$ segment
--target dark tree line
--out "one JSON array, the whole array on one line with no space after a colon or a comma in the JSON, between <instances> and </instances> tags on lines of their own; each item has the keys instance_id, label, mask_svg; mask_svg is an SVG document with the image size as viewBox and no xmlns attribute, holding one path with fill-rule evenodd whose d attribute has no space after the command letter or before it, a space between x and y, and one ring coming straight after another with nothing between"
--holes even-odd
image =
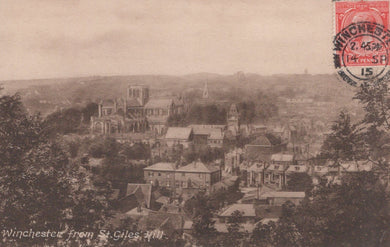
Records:
<instances>
[{"instance_id":1,"label":"dark tree line","mask_svg":"<svg viewBox=\"0 0 390 247\"><path fill-rule=\"evenodd\" d=\"M39 115L29 116L26 111L18 95L6 95L0 97L0 201L0 223L4 230L9 229L43 231L63 231L67 229L72 229L82 231L94 231L103 225L110 215L108 198L110 194L110 188L108 184L103 187L96 188L92 181L88 180L88 175L81 170L79 164L71 161L68 154L56 140L49 138L47 126ZM11 237L4 237L2 245L8 246L22 246L35 244L40 245L49 244L57 246L62 239L52 238L24 238L15 240Z\"/></svg>"},{"instance_id":2,"label":"dark tree line","mask_svg":"<svg viewBox=\"0 0 390 247\"><path fill-rule=\"evenodd\" d=\"M228 108L215 105L216 104L203 105L196 104L192 105L187 113L177 114L173 115L168 118L168 126L186 126L190 124L226 124ZM269 119L278 115L278 108L276 104L273 99L269 96L264 94L259 94L257 99L253 100L240 101L237 105L240 116L240 121L244 124L249 124L254 122L255 119L265 121Z\"/></svg>"},{"instance_id":3,"label":"dark tree line","mask_svg":"<svg viewBox=\"0 0 390 247\"><path fill-rule=\"evenodd\" d=\"M98 105L95 103L88 103L85 107L81 108L69 108L57 111L47 116L45 120L45 123L50 134L52 135L61 134L59 135L74 133L88 133L88 130L91 116L97 116L98 109Z\"/></svg>"}]
</instances>

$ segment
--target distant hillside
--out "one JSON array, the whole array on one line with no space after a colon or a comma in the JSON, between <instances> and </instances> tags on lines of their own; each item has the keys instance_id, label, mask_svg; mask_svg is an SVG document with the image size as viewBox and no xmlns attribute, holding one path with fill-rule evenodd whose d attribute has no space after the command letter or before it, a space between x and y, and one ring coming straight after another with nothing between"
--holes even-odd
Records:
<instances>
[{"instance_id":1,"label":"distant hillside","mask_svg":"<svg viewBox=\"0 0 390 247\"><path fill-rule=\"evenodd\" d=\"M252 94L259 90L267 93L271 93L283 98L309 97L316 100L329 101L345 106L349 105L355 89L345 83L339 81L335 75L279 75L265 76L240 72L231 75L222 75L210 73L200 73L180 76L160 75L105 76L101 76L74 78L42 79L13 81L4 81L0 82L8 92L19 92L22 96L24 102L31 112L39 111L45 115L59 108L81 105L91 102L97 102L103 99L123 97L128 84L140 84L149 86L151 90L151 97L163 97L175 95L182 95L190 92L200 95L206 81L211 97L222 98L227 97L244 100L247 95Z\"/></svg>"}]
</instances>

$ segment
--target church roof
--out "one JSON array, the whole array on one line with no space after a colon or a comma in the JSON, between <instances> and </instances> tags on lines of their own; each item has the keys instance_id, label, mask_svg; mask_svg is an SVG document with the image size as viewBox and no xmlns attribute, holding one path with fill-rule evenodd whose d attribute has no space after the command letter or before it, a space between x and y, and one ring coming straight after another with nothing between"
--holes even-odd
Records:
<instances>
[{"instance_id":1,"label":"church roof","mask_svg":"<svg viewBox=\"0 0 390 247\"><path fill-rule=\"evenodd\" d=\"M173 101L173 99L151 99L146 103L145 108L168 108L172 105Z\"/></svg>"},{"instance_id":2,"label":"church roof","mask_svg":"<svg viewBox=\"0 0 390 247\"><path fill-rule=\"evenodd\" d=\"M129 98L131 99L127 99L126 104L127 102L127 107L138 107L142 106L139 101L133 98Z\"/></svg>"}]
</instances>

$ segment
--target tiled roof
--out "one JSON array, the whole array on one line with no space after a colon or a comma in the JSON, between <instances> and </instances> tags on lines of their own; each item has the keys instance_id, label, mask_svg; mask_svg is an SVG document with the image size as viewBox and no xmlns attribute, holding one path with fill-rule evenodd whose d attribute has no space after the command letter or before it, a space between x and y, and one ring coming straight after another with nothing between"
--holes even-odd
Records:
<instances>
[{"instance_id":1,"label":"tiled roof","mask_svg":"<svg viewBox=\"0 0 390 247\"><path fill-rule=\"evenodd\" d=\"M254 145L267 146L271 146L271 143L266 136L262 135L263 136L260 136L254 140L254 141L250 143L250 145Z\"/></svg>"},{"instance_id":2,"label":"tiled roof","mask_svg":"<svg viewBox=\"0 0 390 247\"><path fill-rule=\"evenodd\" d=\"M138 107L142 106L139 101L133 98L129 99L126 101L127 108L128 107Z\"/></svg>"},{"instance_id":3,"label":"tiled roof","mask_svg":"<svg viewBox=\"0 0 390 247\"><path fill-rule=\"evenodd\" d=\"M154 212L150 212L148 216L144 217L143 217L139 220L138 225L139 229L144 231L151 230L157 230L155 229L163 230L165 234L170 235L173 231L182 229L184 224L184 216L179 214L165 213L152 211Z\"/></svg>"},{"instance_id":4,"label":"tiled roof","mask_svg":"<svg viewBox=\"0 0 390 247\"><path fill-rule=\"evenodd\" d=\"M146 103L145 108L150 108L148 109L155 108L168 108L172 105L173 101L172 99L151 99Z\"/></svg>"},{"instance_id":5,"label":"tiled roof","mask_svg":"<svg viewBox=\"0 0 390 247\"><path fill-rule=\"evenodd\" d=\"M238 210L238 211L242 212L244 217L254 217L256 216L255 209L253 205L254 204L233 204L230 206L221 213L218 215L221 217L230 217L232 214L234 212Z\"/></svg>"},{"instance_id":6,"label":"tiled roof","mask_svg":"<svg viewBox=\"0 0 390 247\"><path fill-rule=\"evenodd\" d=\"M217 167L213 166L208 166L203 163L199 161L195 161L191 163L176 170L179 172L193 172L200 173L198 172L207 173L218 171L221 170Z\"/></svg>"},{"instance_id":7,"label":"tiled roof","mask_svg":"<svg viewBox=\"0 0 390 247\"><path fill-rule=\"evenodd\" d=\"M223 136L223 132L219 130L215 130L210 132L210 136L209 139L220 140L224 138Z\"/></svg>"},{"instance_id":8,"label":"tiled roof","mask_svg":"<svg viewBox=\"0 0 390 247\"><path fill-rule=\"evenodd\" d=\"M192 132L192 129L187 127L169 127L166 134L165 138L168 139L185 139L185 140L189 139L190 136Z\"/></svg>"},{"instance_id":9,"label":"tiled roof","mask_svg":"<svg viewBox=\"0 0 390 247\"><path fill-rule=\"evenodd\" d=\"M206 128L192 127L194 135L208 135L208 138L211 139L223 139L223 133L221 129L211 128L210 127Z\"/></svg>"},{"instance_id":10,"label":"tiled roof","mask_svg":"<svg viewBox=\"0 0 390 247\"><path fill-rule=\"evenodd\" d=\"M262 205L256 205L255 207L256 215L261 218L264 219L270 219L268 218L276 219L274 218L278 219L281 216L282 212L282 206L278 206Z\"/></svg>"},{"instance_id":11,"label":"tiled roof","mask_svg":"<svg viewBox=\"0 0 390 247\"><path fill-rule=\"evenodd\" d=\"M271 146L280 145L281 143L280 139L271 134L267 133L269 134L262 135L257 138L251 143L249 144L252 145L267 146Z\"/></svg>"},{"instance_id":12,"label":"tiled roof","mask_svg":"<svg viewBox=\"0 0 390 247\"><path fill-rule=\"evenodd\" d=\"M126 196L128 196L134 194L136 195L137 199L144 201L145 201L147 207L150 208L151 197L152 191L152 185L150 184L136 184L128 183L127 185Z\"/></svg>"},{"instance_id":13,"label":"tiled roof","mask_svg":"<svg viewBox=\"0 0 390 247\"><path fill-rule=\"evenodd\" d=\"M173 163L164 162L160 162L152 165L145 168L143 169L146 170L150 170L167 171L174 171L175 169L175 164Z\"/></svg>"}]
</instances>

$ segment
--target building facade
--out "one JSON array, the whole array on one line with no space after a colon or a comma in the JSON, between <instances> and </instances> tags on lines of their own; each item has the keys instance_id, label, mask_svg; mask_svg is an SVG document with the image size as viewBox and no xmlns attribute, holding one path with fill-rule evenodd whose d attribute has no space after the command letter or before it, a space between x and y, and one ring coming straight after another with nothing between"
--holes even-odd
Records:
<instances>
[{"instance_id":1,"label":"building facade","mask_svg":"<svg viewBox=\"0 0 390 247\"><path fill-rule=\"evenodd\" d=\"M151 166L144 168L144 178L147 183L160 186L165 187L178 193L185 191L183 190L202 189L208 191L212 191L212 186L221 181L221 171L219 167L207 165L199 161L196 161L182 167L176 167L174 163L157 163Z\"/></svg>"},{"instance_id":2,"label":"building facade","mask_svg":"<svg viewBox=\"0 0 390 247\"><path fill-rule=\"evenodd\" d=\"M98 117L91 117L91 132L95 134L106 134L104 135L143 132L150 130L154 131L157 134L162 134L165 130L165 126L169 116L184 111L184 106L181 99L176 100L172 99L162 99L150 98L149 88L144 86L134 85L130 85L127 89L125 98L121 98L112 100L107 100L101 101L98 105Z\"/></svg>"}]
</instances>

